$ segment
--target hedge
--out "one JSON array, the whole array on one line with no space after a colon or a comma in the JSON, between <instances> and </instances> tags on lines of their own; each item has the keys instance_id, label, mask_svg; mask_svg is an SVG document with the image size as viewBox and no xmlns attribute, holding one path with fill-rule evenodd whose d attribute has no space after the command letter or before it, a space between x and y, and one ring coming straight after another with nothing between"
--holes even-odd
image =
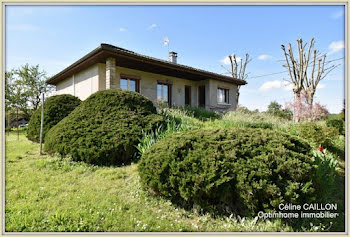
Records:
<instances>
[{"instance_id":1,"label":"hedge","mask_svg":"<svg viewBox=\"0 0 350 237\"><path fill-rule=\"evenodd\" d=\"M81 103L80 99L74 96L67 94L57 95L49 97L45 100L44 105L44 113L43 136L43 141L45 141L45 137L47 133L50 129L64 118L69 114ZM28 125L27 138L32 141L37 142L41 141L40 140L41 113L42 107L40 106L33 114L30 120Z\"/></svg>"},{"instance_id":2,"label":"hedge","mask_svg":"<svg viewBox=\"0 0 350 237\"><path fill-rule=\"evenodd\" d=\"M138 168L143 186L150 189L154 193L170 198L174 202L189 208L196 205L205 210L214 210L234 212L243 215L256 215L258 211L278 210L278 204L283 203L301 204L305 202L316 200L316 194L312 182L312 177L315 167L312 163L311 149L306 141L295 136L268 129L234 128L232 129L214 129L194 130L172 135L158 142L143 154Z\"/></svg>"},{"instance_id":3,"label":"hedge","mask_svg":"<svg viewBox=\"0 0 350 237\"><path fill-rule=\"evenodd\" d=\"M136 146L143 134L143 131L149 131L155 128L163 120L162 116L156 114L156 109L150 100L135 92L117 89L110 89L97 92L93 94L88 98L74 111L49 131L45 145L45 150L50 153L58 153L63 156L69 155L75 161L82 161L93 164L102 165L118 165L129 162L134 158L137 151Z\"/></svg>"}]
</instances>

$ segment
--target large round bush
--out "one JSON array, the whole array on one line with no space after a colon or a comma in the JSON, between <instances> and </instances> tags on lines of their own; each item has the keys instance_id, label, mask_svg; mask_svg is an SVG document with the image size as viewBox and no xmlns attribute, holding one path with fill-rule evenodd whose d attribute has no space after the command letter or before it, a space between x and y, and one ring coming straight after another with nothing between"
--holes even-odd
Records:
<instances>
[{"instance_id":1,"label":"large round bush","mask_svg":"<svg viewBox=\"0 0 350 237\"><path fill-rule=\"evenodd\" d=\"M45 100L44 105L44 115L43 136L43 140L45 140L45 137L48 131L55 125L69 114L81 103L80 99L74 96L67 94L59 95L49 97ZM32 141L39 142L40 140L41 113L42 107L40 106L33 114L30 120L28 125L27 138Z\"/></svg>"},{"instance_id":2,"label":"large round bush","mask_svg":"<svg viewBox=\"0 0 350 237\"><path fill-rule=\"evenodd\" d=\"M76 161L83 161L89 163L101 165L117 165L131 161L137 151L136 146L145 131L153 129L156 125L162 121L162 117L156 114L156 110L151 101L138 93L119 89L113 89L96 92L84 101L69 115L49 131L46 138L45 146L45 150L50 153L56 152L64 156L69 155Z\"/></svg>"},{"instance_id":3,"label":"large round bush","mask_svg":"<svg viewBox=\"0 0 350 237\"><path fill-rule=\"evenodd\" d=\"M295 136L267 129L235 128L230 130L222 129L210 129L194 130L172 135L158 142L142 155L139 165L139 171L143 185L155 193L168 197L177 203L187 206L198 205L204 209L208 209L233 211L242 215L255 215L259 211L278 210L278 204L283 203L296 203L301 204L307 201L314 201L315 194L312 182L312 176L314 168L310 152L310 147L307 142Z\"/></svg>"}]
</instances>

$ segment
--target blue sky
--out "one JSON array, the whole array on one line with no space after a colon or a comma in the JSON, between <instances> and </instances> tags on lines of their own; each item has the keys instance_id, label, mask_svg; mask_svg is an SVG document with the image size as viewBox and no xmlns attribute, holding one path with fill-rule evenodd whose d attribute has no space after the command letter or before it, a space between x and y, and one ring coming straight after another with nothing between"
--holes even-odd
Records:
<instances>
[{"instance_id":1,"label":"blue sky","mask_svg":"<svg viewBox=\"0 0 350 237\"><path fill-rule=\"evenodd\" d=\"M339 59L333 64L341 64L321 82L314 100L326 106L331 113L339 113L343 106L344 90L344 58L345 22L343 5L332 6L6 6L6 70L16 68L26 63L38 65L51 76L57 73L103 43L108 43L150 56L167 59L168 50L163 41L167 36L170 40L169 49L178 53L178 63L224 74L225 57L233 53L242 57L248 52L253 60L247 65L248 85L241 87L240 104L252 109L265 110L270 102L275 100L283 105L294 98L289 87L284 85L283 79L288 79L288 73L270 74L285 71L280 60L284 58L281 45L291 42L294 47L298 38L302 38L307 43L313 36L316 42L315 48L328 55L329 60Z\"/></svg>"}]
</instances>

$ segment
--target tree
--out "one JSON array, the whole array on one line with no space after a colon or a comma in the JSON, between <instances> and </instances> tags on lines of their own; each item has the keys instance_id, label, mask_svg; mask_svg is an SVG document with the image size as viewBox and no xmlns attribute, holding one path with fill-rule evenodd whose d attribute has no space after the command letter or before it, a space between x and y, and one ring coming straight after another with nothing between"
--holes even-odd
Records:
<instances>
[{"instance_id":1,"label":"tree","mask_svg":"<svg viewBox=\"0 0 350 237\"><path fill-rule=\"evenodd\" d=\"M314 104L314 106L310 107L307 102L307 96L304 90L300 94L300 100L297 104L297 101L291 102L287 102L285 106L285 108L290 110L297 111L296 107L298 107L300 112L298 119L298 121L309 119L307 120L318 120L325 119L329 113L326 107L325 106L320 104L319 102ZM311 109L314 111L309 111ZM294 118L295 114L293 114Z\"/></svg>"},{"instance_id":2,"label":"tree","mask_svg":"<svg viewBox=\"0 0 350 237\"><path fill-rule=\"evenodd\" d=\"M287 53L285 46L281 44L281 47L284 53L286 65L282 65L288 69L290 80L286 80L293 84L293 91L295 98L295 103L299 106L295 106L294 121L299 121L301 117L301 92L305 91L307 105L309 106L308 112L313 113L313 105L314 95L316 91L317 86L322 79L326 77L328 73L336 67L336 65L333 65L327 68L324 67L330 62L326 62L326 54L320 55L319 51L314 49L314 38L311 38L308 48L306 49L307 43L303 44L302 38L297 40L298 52L297 51L298 58L294 57L293 49L290 43L288 43L289 48ZM309 119L313 117L310 113ZM311 71L307 69L311 66Z\"/></svg>"},{"instance_id":3,"label":"tree","mask_svg":"<svg viewBox=\"0 0 350 237\"><path fill-rule=\"evenodd\" d=\"M242 80L246 81L248 75L246 72L246 68L247 64L252 60L249 60L249 55L250 54L246 53L244 62L243 59L239 60L237 60L237 58L235 54L228 56L230 61L231 67L231 69L229 70L224 67L232 76L233 78ZM238 104L240 92L239 92L241 85L237 85L236 98L236 104L238 107ZM240 61L240 65L239 63Z\"/></svg>"},{"instance_id":4,"label":"tree","mask_svg":"<svg viewBox=\"0 0 350 237\"><path fill-rule=\"evenodd\" d=\"M278 102L274 101L272 101L268 106L268 110L266 111L273 113L277 111L280 111L282 109L282 105L278 104Z\"/></svg>"},{"instance_id":5,"label":"tree","mask_svg":"<svg viewBox=\"0 0 350 237\"><path fill-rule=\"evenodd\" d=\"M27 64L15 70L10 71L5 73L5 105L7 109L14 108L18 108L24 115L29 120L34 110L38 108L41 102L41 94L49 92L54 88L45 83L46 77L46 73L39 70L39 65L33 66Z\"/></svg>"},{"instance_id":6,"label":"tree","mask_svg":"<svg viewBox=\"0 0 350 237\"><path fill-rule=\"evenodd\" d=\"M291 120L293 115L292 111L288 109L282 109L282 105L281 105L277 102L276 101L272 101L268 106L268 110L266 112L269 114L282 118L289 120Z\"/></svg>"},{"instance_id":7,"label":"tree","mask_svg":"<svg viewBox=\"0 0 350 237\"><path fill-rule=\"evenodd\" d=\"M41 95L42 93L46 93L52 90L54 88L53 87L45 83L46 79L47 79L45 71L40 71L39 69L39 65L34 66L30 66L27 64L16 70L16 73L20 79L20 82L25 89L24 95L28 98L28 102L33 110L36 110L39 106L41 102Z\"/></svg>"}]
</instances>

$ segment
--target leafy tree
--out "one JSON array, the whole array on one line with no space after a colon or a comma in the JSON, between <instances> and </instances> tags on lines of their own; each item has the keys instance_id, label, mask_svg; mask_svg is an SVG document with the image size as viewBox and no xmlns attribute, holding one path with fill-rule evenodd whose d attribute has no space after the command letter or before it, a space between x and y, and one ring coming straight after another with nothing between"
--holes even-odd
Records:
<instances>
[{"instance_id":1,"label":"leafy tree","mask_svg":"<svg viewBox=\"0 0 350 237\"><path fill-rule=\"evenodd\" d=\"M5 73L5 104L7 111L11 108L17 108L24 114L27 119L29 119L34 111L38 108L41 103L41 93L47 93L52 91L53 87L45 83L46 78L46 72L39 69L39 65L33 66L27 64L15 70L10 71Z\"/></svg>"},{"instance_id":2,"label":"leafy tree","mask_svg":"<svg viewBox=\"0 0 350 237\"><path fill-rule=\"evenodd\" d=\"M271 114L275 116L290 120L292 119L293 115L292 111L288 109L282 109L282 105L275 101L273 101L269 104L268 108L267 113Z\"/></svg>"},{"instance_id":3,"label":"leafy tree","mask_svg":"<svg viewBox=\"0 0 350 237\"><path fill-rule=\"evenodd\" d=\"M269 104L268 108L268 112L273 112L280 111L282 109L282 105L278 104L278 102L274 101L273 101Z\"/></svg>"}]
</instances>

